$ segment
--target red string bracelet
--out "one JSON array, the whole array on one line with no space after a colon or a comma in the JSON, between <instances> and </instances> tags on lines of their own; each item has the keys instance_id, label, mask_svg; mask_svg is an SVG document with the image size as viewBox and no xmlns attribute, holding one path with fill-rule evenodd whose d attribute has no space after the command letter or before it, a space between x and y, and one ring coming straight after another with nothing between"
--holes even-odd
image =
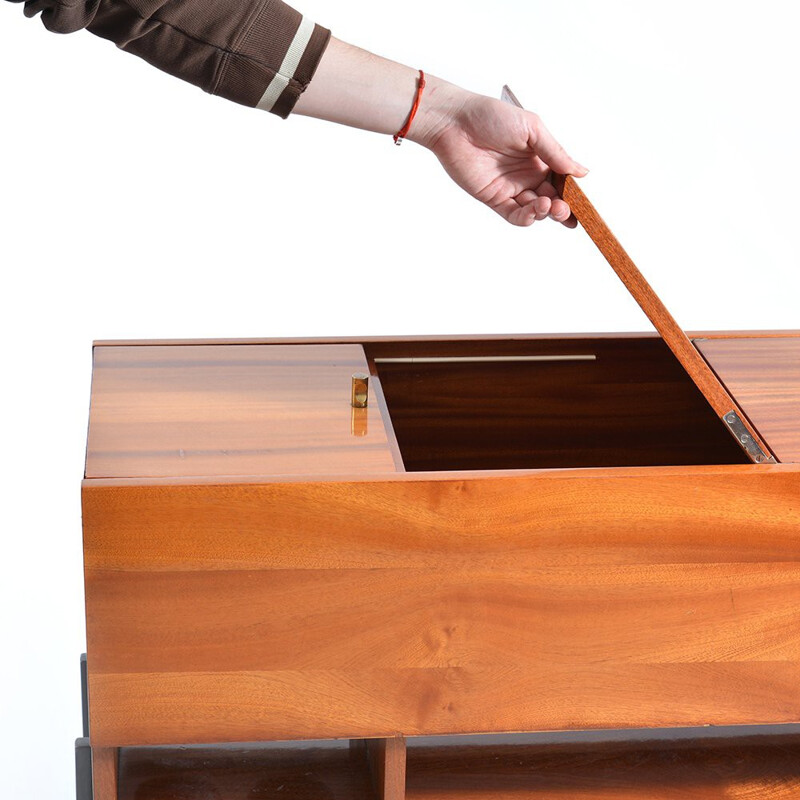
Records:
<instances>
[{"instance_id":1,"label":"red string bracelet","mask_svg":"<svg viewBox=\"0 0 800 800\"><path fill-rule=\"evenodd\" d=\"M393 137L394 143L399 146L408 133L419 107L423 90L426 84L424 73L422 70L419 70L419 79L415 98L409 115L404 125Z\"/></svg>"}]
</instances>

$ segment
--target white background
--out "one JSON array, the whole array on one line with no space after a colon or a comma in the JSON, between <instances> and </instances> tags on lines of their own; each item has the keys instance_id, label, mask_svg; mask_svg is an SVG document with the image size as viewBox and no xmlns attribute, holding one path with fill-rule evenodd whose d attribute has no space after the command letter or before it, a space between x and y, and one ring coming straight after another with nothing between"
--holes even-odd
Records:
<instances>
[{"instance_id":1,"label":"white background","mask_svg":"<svg viewBox=\"0 0 800 800\"><path fill-rule=\"evenodd\" d=\"M86 33L58 37L22 15L21 7L3 2L0 6L0 182L3 354L2 632L0 666L0 797L39 798L73 797L72 739L80 734L78 657L84 646L79 490L89 395L91 342L95 338L204 337L647 330L650 326L584 235L549 223L514 230L451 185L431 155L410 143L396 149L388 138L297 117L287 121L207 96ZM691 330L800 328L798 113L800 5L788 2L577 0L569 3L456 0L339 0L306 0L300 9L347 40L484 93L497 95L504 81L542 118L572 154L593 170L583 186L683 327Z\"/></svg>"}]
</instances>

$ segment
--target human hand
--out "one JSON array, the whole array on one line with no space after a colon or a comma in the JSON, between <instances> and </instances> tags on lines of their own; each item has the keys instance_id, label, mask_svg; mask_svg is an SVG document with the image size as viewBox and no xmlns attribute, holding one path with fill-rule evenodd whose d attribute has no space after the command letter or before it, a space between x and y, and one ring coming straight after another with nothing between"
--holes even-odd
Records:
<instances>
[{"instance_id":1,"label":"human hand","mask_svg":"<svg viewBox=\"0 0 800 800\"><path fill-rule=\"evenodd\" d=\"M491 98L453 90L450 85L432 88L427 118L410 137L432 150L437 156L448 174L465 191L494 210L513 225L526 226L549 217L570 227L577 224L567 204L559 197L549 178L551 172L582 177L589 171L570 157L549 132L537 115Z\"/></svg>"},{"instance_id":2,"label":"human hand","mask_svg":"<svg viewBox=\"0 0 800 800\"><path fill-rule=\"evenodd\" d=\"M550 171L582 177L588 171L569 157L548 131L537 115L504 102L469 92L434 76L428 75L419 107L406 138L429 148L435 153L451 178L470 194L493 209L514 225L527 226L538 220L550 217L570 227L576 224L568 206L558 195L549 179ZM296 113L391 135L400 129L406 119L418 88L419 71L385 59L332 37L326 52L312 81L295 106Z\"/></svg>"}]
</instances>

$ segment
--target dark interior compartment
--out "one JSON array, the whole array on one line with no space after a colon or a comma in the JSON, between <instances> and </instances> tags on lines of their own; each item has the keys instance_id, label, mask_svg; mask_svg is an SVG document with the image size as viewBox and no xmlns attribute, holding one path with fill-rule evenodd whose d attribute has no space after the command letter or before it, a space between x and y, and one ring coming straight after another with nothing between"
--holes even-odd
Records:
<instances>
[{"instance_id":1,"label":"dark interior compartment","mask_svg":"<svg viewBox=\"0 0 800 800\"><path fill-rule=\"evenodd\" d=\"M471 470L749 463L746 457L663 342L657 338L601 338L483 342L405 343L404 349L392 346L368 353L374 360L406 471Z\"/></svg>"}]
</instances>

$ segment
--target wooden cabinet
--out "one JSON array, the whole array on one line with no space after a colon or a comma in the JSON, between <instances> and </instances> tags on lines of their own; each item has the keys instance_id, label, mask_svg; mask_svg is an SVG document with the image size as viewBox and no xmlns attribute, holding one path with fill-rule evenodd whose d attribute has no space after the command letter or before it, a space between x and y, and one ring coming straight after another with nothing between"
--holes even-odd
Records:
<instances>
[{"instance_id":1,"label":"wooden cabinet","mask_svg":"<svg viewBox=\"0 0 800 800\"><path fill-rule=\"evenodd\" d=\"M705 726L784 725L800 721L800 334L697 335L692 340L780 463L752 464L659 338L645 335L278 342L99 343L95 357L83 507L91 742L97 754L97 800L115 797L118 773L142 776L143 746L329 740L329 746L278 746L264 756L271 764L326 763L346 763L372 776L368 791L386 798L414 797L545 797L522 777L507 780L502 754L492 789L492 741L460 740L480 776L472 787L462 760L449 762L444 740L408 737L560 731L699 728ZM670 746L712 763L723 746L651 745L642 781L663 772ZM574 750L540 750L534 738L524 746L530 774L574 757ZM350 407L351 375L371 373L368 408ZM609 765L622 765L631 749L603 744ZM356 789L297 797L361 797ZM333 740L353 740L345 753Z\"/></svg>"}]
</instances>

